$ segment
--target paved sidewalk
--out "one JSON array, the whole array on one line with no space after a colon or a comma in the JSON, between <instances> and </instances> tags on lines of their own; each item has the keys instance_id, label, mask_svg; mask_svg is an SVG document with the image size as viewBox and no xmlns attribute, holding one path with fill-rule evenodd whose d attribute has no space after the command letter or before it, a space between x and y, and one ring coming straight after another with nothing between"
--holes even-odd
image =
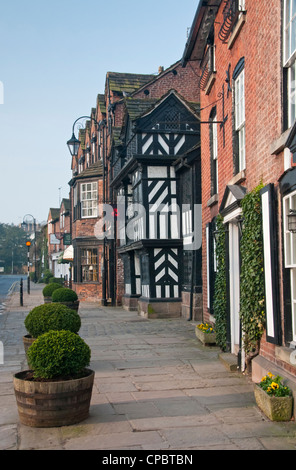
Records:
<instances>
[{"instance_id":1,"label":"paved sidewalk","mask_svg":"<svg viewBox=\"0 0 296 470\"><path fill-rule=\"evenodd\" d=\"M0 450L41 450L160 450L164 452L202 450L296 450L296 422L282 423L273 423L263 416L256 406L253 395L253 385L248 378L237 372L229 372L218 358L218 347L205 347L195 338L194 323L182 319L166 320L145 320L133 312L127 312L120 308L104 308L82 303L79 311L82 319L80 334L92 349L91 367L96 373L89 418L81 423L69 427L41 429L27 427L20 424L12 384L12 374L27 367L21 336L26 333L22 323L30 308L43 302L42 285L32 284L30 298L24 291L24 307L19 307L19 293L13 294L7 303L7 310L0 317L0 340L4 345L4 364L0 366Z\"/></svg>"}]
</instances>

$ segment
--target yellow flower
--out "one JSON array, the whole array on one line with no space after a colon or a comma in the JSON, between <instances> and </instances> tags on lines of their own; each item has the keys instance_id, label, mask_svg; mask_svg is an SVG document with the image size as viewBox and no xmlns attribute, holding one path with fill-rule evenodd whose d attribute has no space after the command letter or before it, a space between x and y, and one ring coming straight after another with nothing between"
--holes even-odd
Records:
<instances>
[{"instance_id":1,"label":"yellow flower","mask_svg":"<svg viewBox=\"0 0 296 470\"><path fill-rule=\"evenodd\" d=\"M261 381L264 382L268 379L267 378L265 375L264 377L262 377Z\"/></svg>"},{"instance_id":2,"label":"yellow flower","mask_svg":"<svg viewBox=\"0 0 296 470\"><path fill-rule=\"evenodd\" d=\"M273 377L273 374L269 372L267 375L271 378Z\"/></svg>"},{"instance_id":3,"label":"yellow flower","mask_svg":"<svg viewBox=\"0 0 296 470\"><path fill-rule=\"evenodd\" d=\"M279 384L278 384L274 382L272 382L271 385L272 389L274 390L279 388Z\"/></svg>"}]
</instances>

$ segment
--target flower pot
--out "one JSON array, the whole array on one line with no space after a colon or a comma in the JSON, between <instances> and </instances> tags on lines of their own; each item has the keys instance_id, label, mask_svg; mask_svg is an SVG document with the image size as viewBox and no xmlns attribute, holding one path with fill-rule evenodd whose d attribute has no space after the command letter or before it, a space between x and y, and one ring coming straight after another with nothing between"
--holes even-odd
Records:
<instances>
[{"instance_id":1,"label":"flower pot","mask_svg":"<svg viewBox=\"0 0 296 470\"><path fill-rule=\"evenodd\" d=\"M292 416L292 409L293 399L292 395L281 397L272 396L268 394L257 384L255 384L254 391L255 398L257 405L270 420L275 421L289 421Z\"/></svg>"},{"instance_id":2,"label":"flower pot","mask_svg":"<svg viewBox=\"0 0 296 470\"><path fill-rule=\"evenodd\" d=\"M70 425L80 422L88 417L95 372L89 369L85 369L85 373L83 377L65 380L51 380L37 381L30 378L32 371L25 371L15 374L13 378L14 388L17 403L20 422L25 425L33 427L56 427Z\"/></svg>"},{"instance_id":3,"label":"flower pot","mask_svg":"<svg viewBox=\"0 0 296 470\"><path fill-rule=\"evenodd\" d=\"M24 337L23 335L23 342L26 355L28 350L28 349L32 344L35 340L36 339L31 337L33 336L29 335L25 335Z\"/></svg>"},{"instance_id":4,"label":"flower pot","mask_svg":"<svg viewBox=\"0 0 296 470\"><path fill-rule=\"evenodd\" d=\"M207 333L201 330L197 327L196 326L195 331L196 337L205 345L212 345L216 344L216 333L214 332Z\"/></svg>"},{"instance_id":5,"label":"flower pot","mask_svg":"<svg viewBox=\"0 0 296 470\"><path fill-rule=\"evenodd\" d=\"M31 367L29 363L28 356L27 357L27 352L29 348L35 340L31 335L25 335L24 337L23 335L23 340L24 348L27 360L28 366Z\"/></svg>"}]
</instances>

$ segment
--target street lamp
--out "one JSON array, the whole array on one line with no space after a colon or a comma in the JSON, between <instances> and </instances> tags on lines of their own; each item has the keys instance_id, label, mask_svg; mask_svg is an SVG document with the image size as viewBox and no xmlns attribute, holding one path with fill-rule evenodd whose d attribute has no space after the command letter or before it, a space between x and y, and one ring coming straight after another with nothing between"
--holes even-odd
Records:
<instances>
[{"instance_id":1,"label":"street lamp","mask_svg":"<svg viewBox=\"0 0 296 470\"><path fill-rule=\"evenodd\" d=\"M36 237L36 220L33 215L29 214L26 214L23 219L22 226L23 230L24 229L26 228L28 224L27 219L28 216L32 218L33 219L34 235L34 272L34 280L35 284L37 282L36 263L37 254ZM26 245L28 246L28 251L30 246ZM29 271L28 273L28 277L29 277ZM29 279L28 278L28 283L29 283Z\"/></svg>"},{"instance_id":2,"label":"street lamp","mask_svg":"<svg viewBox=\"0 0 296 470\"><path fill-rule=\"evenodd\" d=\"M78 153L79 147L81 143L75 136L74 131L70 140L69 139L67 143L71 156L73 157L77 157Z\"/></svg>"}]
</instances>

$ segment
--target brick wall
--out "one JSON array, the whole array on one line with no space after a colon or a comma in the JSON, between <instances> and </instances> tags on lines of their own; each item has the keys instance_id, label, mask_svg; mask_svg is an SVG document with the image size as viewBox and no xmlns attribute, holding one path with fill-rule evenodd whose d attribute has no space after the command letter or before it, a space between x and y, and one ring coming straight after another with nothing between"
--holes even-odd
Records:
<instances>
[{"instance_id":1,"label":"brick wall","mask_svg":"<svg viewBox=\"0 0 296 470\"><path fill-rule=\"evenodd\" d=\"M209 94L201 93L201 121L207 121L213 106L217 106L217 121L222 120L222 101L218 99L224 85L225 92L225 113L228 117L225 127L225 144L223 148L223 132L218 128L218 150L219 186L218 203L208 207L208 202L211 196L211 178L209 136L209 125L201 124L202 156L203 220L203 279L207 276L205 229L207 223L218 214L223 195L227 184L238 182L238 178L234 181L233 158L233 138L232 134L233 112L233 90L227 93L226 73L229 69L231 78L238 61L245 57L245 73L246 169L244 177L240 182L249 192L261 182L265 183L276 182L284 170L283 161L283 154L272 155L270 149L272 143L282 135L282 98L281 39L281 2L277 0L255 2L251 0L246 0L246 11L245 22L231 49L218 38L218 33L223 20L223 1L215 21L215 47L216 80ZM204 312L208 321L206 304L207 294L204 282Z\"/></svg>"}]
</instances>

